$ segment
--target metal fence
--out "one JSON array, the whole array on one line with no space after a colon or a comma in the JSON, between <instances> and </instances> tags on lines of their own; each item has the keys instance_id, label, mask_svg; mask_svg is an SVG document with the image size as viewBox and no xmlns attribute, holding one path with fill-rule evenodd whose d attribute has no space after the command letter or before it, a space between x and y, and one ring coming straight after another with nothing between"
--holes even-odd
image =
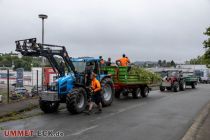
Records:
<instances>
[{"instance_id":1,"label":"metal fence","mask_svg":"<svg viewBox=\"0 0 210 140\"><path fill-rule=\"evenodd\" d=\"M21 76L21 72L9 70L0 70L0 103L9 103L24 99L36 97L41 89L42 87L42 83L43 79L42 70L41 68L36 68L29 72L24 72L24 70Z\"/></svg>"}]
</instances>

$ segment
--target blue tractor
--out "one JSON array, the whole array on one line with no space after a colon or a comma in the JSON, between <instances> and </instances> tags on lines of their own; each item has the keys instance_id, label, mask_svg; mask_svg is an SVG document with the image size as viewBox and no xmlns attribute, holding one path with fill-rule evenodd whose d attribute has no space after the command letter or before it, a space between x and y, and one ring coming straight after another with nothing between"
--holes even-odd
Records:
<instances>
[{"instance_id":1,"label":"blue tractor","mask_svg":"<svg viewBox=\"0 0 210 140\"><path fill-rule=\"evenodd\" d=\"M20 52L24 56L40 57L41 56L47 58L47 59L54 70L57 74L57 78L52 85L45 85L42 90L39 94L39 102L41 110L46 113L52 113L57 111L60 103L66 103L66 106L69 112L73 114L82 113L80 112L84 111L88 104L88 100L90 97L89 92L91 82L90 77L91 73L93 72L97 74L97 78L101 83L102 89L101 93L102 97L102 106L108 106L112 103L115 90L111 75L106 74L106 72L102 71L101 68L104 67L100 64L100 60L90 57L70 58L64 46L52 45L46 44L36 43L36 38L32 38L30 39L20 40L16 41L16 51Z\"/></svg>"}]
</instances>

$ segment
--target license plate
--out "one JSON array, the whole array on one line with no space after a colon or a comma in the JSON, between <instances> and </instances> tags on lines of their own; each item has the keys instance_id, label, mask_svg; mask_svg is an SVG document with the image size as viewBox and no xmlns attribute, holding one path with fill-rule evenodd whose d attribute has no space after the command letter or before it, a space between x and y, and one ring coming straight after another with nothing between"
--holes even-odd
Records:
<instances>
[{"instance_id":1,"label":"license plate","mask_svg":"<svg viewBox=\"0 0 210 140\"><path fill-rule=\"evenodd\" d=\"M41 100L50 101L58 101L59 100L57 92L43 91L40 93Z\"/></svg>"}]
</instances>

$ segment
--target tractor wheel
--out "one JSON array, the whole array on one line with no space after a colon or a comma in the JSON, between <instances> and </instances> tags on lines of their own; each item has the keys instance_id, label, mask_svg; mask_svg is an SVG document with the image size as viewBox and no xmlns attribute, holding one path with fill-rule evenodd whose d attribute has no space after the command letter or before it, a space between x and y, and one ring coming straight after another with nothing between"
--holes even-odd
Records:
<instances>
[{"instance_id":1,"label":"tractor wheel","mask_svg":"<svg viewBox=\"0 0 210 140\"><path fill-rule=\"evenodd\" d=\"M161 92L165 91L165 87L161 86L160 85L160 90Z\"/></svg>"},{"instance_id":2,"label":"tractor wheel","mask_svg":"<svg viewBox=\"0 0 210 140\"><path fill-rule=\"evenodd\" d=\"M192 89L195 89L196 88L196 84L193 82L191 85Z\"/></svg>"},{"instance_id":3,"label":"tractor wheel","mask_svg":"<svg viewBox=\"0 0 210 140\"><path fill-rule=\"evenodd\" d=\"M179 86L178 82L174 82L173 86L173 90L174 92L178 92L179 90Z\"/></svg>"},{"instance_id":4,"label":"tractor wheel","mask_svg":"<svg viewBox=\"0 0 210 140\"><path fill-rule=\"evenodd\" d=\"M39 105L41 110L45 113L52 113L57 112L59 106L59 102L46 101L40 100L39 101Z\"/></svg>"},{"instance_id":5,"label":"tractor wheel","mask_svg":"<svg viewBox=\"0 0 210 140\"><path fill-rule=\"evenodd\" d=\"M113 100L114 92L115 92L114 85L112 79L108 78L106 78L102 80L101 83L102 90L101 92L102 104L103 106L107 106L111 105L111 104Z\"/></svg>"},{"instance_id":6,"label":"tractor wheel","mask_svg":"<svg viewBox=\"0 0 210 140\"><path fill-rule=\"evenodd\" d=\"M87 94L85 89L81 87L76 88L72 89L72 91L67 95L66 100L66 106L68 111L73 114L82 113L80 112L84 111L87 105Z\"/></svg>"},{"instance_id":7,"label":"tractor wheel","mask_svg":"<svg viewBox=\"0 0 210 140\"><path fill-rule=\"evenodd\" d=\"M132 92L132 97L135 99L137 99L141 97L141 90L142 89L138 88Z\"/></svg>"},{"instance_id":8,"label":"tractor wheel","mask_svg":"<svg viewBox=\"0 0 210 140\"><path fill-rule=\"evenodd\" d=\"M184 91L186 88L186 84L183 80L180 84L180 87L179 87L181 91Z\"/></svg>"},{"instance_id":9,"label":"tractor wheel","mask_svg":"<svg viewBox=\"0 0 210 140\"><path fill-rule=\"evenodd\" d=\"M147 87L141 88L141 96L144 98L148 97L148 96L150 89L149 91L149 87L145 86Z\"/></svg>"}]
</instances>

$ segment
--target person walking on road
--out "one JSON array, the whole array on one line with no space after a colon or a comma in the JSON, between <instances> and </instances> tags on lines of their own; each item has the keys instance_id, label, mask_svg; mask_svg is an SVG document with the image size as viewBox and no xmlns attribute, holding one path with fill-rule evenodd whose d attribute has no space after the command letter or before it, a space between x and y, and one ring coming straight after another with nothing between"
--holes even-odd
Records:
<instances>
[{"instance_id":1,"label":"person walking on road","mask_svg":"<svg viewBox=\"0 0 210 140\"><path fill-rule=\"evenodd\" d=\"M116 60L116 64L119 65L118 63L120 63L120 66L128 66L129 62L130 64L130 59L129 61L128 56L127 58L125 54L123 54L121 59Z\"/></svg>"},{"instance_id":2,"label":"person walking on road","mask_svg":"<svg viewBox=\"0 0 210 140\"><path fill-rule=\"evenodd\" d=\"M91 78L91 90L90 88L91 92L91 98L89 106L88 115L90 115L93 107L95 103L98 107L98 112L95 113L101 113L102 111L101 95L101 87L100 83L96 78L97 75L94 73L92 73Z\"/></svg>"}]
</instances>

